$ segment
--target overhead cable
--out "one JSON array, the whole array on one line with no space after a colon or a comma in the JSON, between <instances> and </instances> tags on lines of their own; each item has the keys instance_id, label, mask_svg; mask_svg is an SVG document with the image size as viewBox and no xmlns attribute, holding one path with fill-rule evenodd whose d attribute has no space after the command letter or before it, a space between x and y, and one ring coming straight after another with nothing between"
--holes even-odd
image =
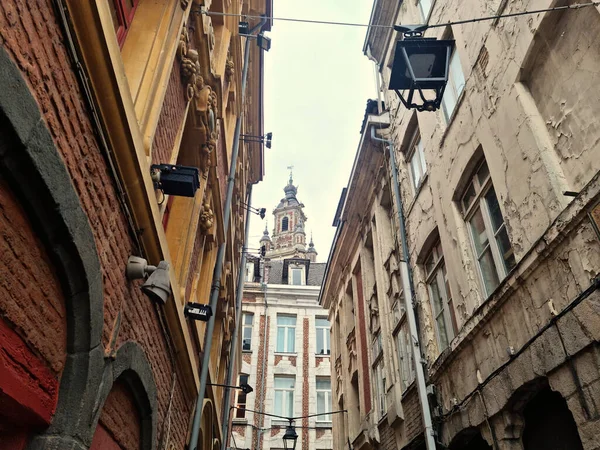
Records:
<instances>
[{"instance_id":1,"label":"overhead cable","mask_svg":"<svg viewBox=\"0 0 600 450\"><path fill-rule=\"evenodd\" d=\"M502 19L506 18L550 12L562 11L571 9L575 10L588 7L596 6L600 6L600 1L592 1L590 2L560 6L550 8L526 11L489 16L435 24L427 24L423 25L423 29L436 28L462 24ZM278 17L267 17L255 15L228 13L213 11L209 11L202 9L197 13L210 16L218 16L239 17L245 19L262 19L293 22L304 23L328 25L370 28L393 29L394 25L382 25L318 20Z\"/></svg>"}]
</instances>

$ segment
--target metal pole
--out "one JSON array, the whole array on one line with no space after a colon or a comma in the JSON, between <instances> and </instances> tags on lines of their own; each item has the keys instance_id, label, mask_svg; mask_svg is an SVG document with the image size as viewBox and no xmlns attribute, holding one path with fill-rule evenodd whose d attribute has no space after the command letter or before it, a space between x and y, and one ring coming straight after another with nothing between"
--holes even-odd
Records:
<instances>
[{"instance_id":1,"label":"metal pole","mask_svg":"<svg viewBox=\"0 0 600 450\"><path fill-rule=\"evenodd\" d=\"M233 384L234 366L233 360L236 356L238 340L238 332L241 325L243 288L244 287L247 255L245 249L242 253L238 275L238 280L236 292L236 314L235 318L236 322L232 335L230 353L230 362L227 368L226 383L224 398L222 424L222 441L221 450L226 450L228 435L229 423L231 412L230 403L231 399L230 388L229 386ZM253 184L248 185L247 202L248 207L246 217L244 241L243 248L247 248L250 231L250 221L251 213L250 209Z\"/></svg>"},{"instance_id":2,"label":"metal pole","mask_svg":"<svg viewBox=\"0 0 600 450\"><path fill-rule=\"evenodd\" d=\"M405 223L400 192L394 147L393 142L389 140L377 137L375 127L371 127L371 137L374 141L381 142L388 145L390 158L390 169L392 173L395 202L397 210L399 223L399 229L402 247L402 258L400 265L402 281L404 292L410 295L404 295L407 319L411 336L411 347L413 354L419 400L420 400L424 429L425 427L425 438L427 450L436 450L432 420L427 397L424 373L415 313L413 308L412 301L414 294L414 288L411 273Z\"/></svg>"},{"instance_id":3,"label":"metal pole","mask_svg":"<svg viewBox=\"0 0 600 450\"><path fill-rule=\"evenodd\" d=\"M222 272L224 256L226 248L232 198L236 171L243 111L241 111L236 120L231 160L223 218L224 240L219 248L213 273L210 302L211 309L215 312L218 306L218 296L220 288L220 280ZM197 445L201 420L203 403L207 380L216 314L212 314L207 324L201 369L200 383L189 446L189 450L197 450ZM246 37L245 45L244 62L242 73L241 97L244 102L249 62L250 38ZM261 22L248 33L252 34L266 23L267 19L263 16Z\"/></svg>"}]
</instances>

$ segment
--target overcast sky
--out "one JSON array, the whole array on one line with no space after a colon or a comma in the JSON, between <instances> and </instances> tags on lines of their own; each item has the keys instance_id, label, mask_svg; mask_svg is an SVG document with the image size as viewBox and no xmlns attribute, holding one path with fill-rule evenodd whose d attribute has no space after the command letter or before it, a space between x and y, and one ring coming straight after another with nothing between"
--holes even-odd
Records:
<instances>
[{"instance_id":1,"label":"overcast sky","mask_svg":"<svg viewBox=\"0 0 600 450\"><path fill-rule=\"evenodd\" d=\"M265 150L265 180L254 187L252 206L267 208L268 229L272 234L273 224L272 211L284 195L283 188L289 177L287 166L293 165L294 184L299 187L297 197L305 205L307 244L312 230L319 262L326 262L335 230L332 223L342 188L346 186L360 137L359 133L367 99L375 98L376 92L373 65L361 52L367 28L275 21L271 32L272 46L266 55L265 76L265 132L273 131L273 147ZM274 17L284 17L343 22L368 23L372 4L372 0L274 0ZM257 247L266 222L253 214L249 247Z\"/></svg>"}]
</instances>

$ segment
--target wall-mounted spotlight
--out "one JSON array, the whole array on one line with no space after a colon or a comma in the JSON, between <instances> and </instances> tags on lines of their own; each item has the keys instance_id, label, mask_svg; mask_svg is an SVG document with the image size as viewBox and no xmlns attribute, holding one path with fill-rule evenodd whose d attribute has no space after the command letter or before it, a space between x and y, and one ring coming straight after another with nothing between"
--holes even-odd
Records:
<instances>
[{"instance_id":1,"label":"wall-mounted spotlight","mask_svg":"<svg viewBox=\"0 0 600 450\"><path fill-rule=\"evenodd\" d=\"M264 219L266 215L266 208L256 208L249 205L243 202L240 202L243 208L251 212L252 213L256 214L262 219Z\"/></svg>"},{"instance_id":2,"label":"wall-mounted spotlight","mask_svg":"<svg viewBox=\"0 0 600 450\"><path fill-rule=\"evenodd\" d=\"M261 257L265 257L266 255L267 250L265 245L263 245L259 248L244 248L242 249L242 253L252 254L256 251L258 251L260 256Z\"/></svg>"},{"instance_id":3,"label":"wall-mounted spotlight","mask_svg":"<svg viewBox=\"0 0 600 450\"><path fill-rule=\"evenodd\" d=\"M155 189L161 189L165 195L170 195L190 197L194 197L196 191L199 187L199 169L195 167L191 167L178 165L162 164L151 166L151 174Z\"/></svg>"},{"instance_id":4,"label":"wall-mounted spotlight","mask_svg":"<svg viewBox=\"0 0 600 450\"><path fill-rule=\"evenodd\" d=\"M141 288L144 293L152 300L158 302L165 303L170 295L171 291L169 276L169 264L165 261L160 261L158 266L148 265L147 261L143 258L134 256L130 256L128 260L126 271L126 276L128 280L142 279L146 279Z\"/></svg>"},{"instance_id":5,"label":"wall-mounted spotlight","mask_svg":"<svg viewBox=\"0 0 600 450\"><path fill-rule=\"evenodd\" d=\"M261 33L257 35L257 43L259 47L260 48L265 51L269 51L271 47L271 39L267 37L262 33Z\"/></svg>"},{"instance_id":6,"label":"wall-mounted spotlight","mask_svg":"<svg viewBox=\"0 0 600 450\"><path fill-rule=\"evenodd\" d=\"M240 135L240 139L246 142L252 142L263 143L266 147L266 148L270 149L272 145L272 140L273 134L272 132L268 132L263 136L258 136L243 134Z\"/></svg>"}]
</instances>

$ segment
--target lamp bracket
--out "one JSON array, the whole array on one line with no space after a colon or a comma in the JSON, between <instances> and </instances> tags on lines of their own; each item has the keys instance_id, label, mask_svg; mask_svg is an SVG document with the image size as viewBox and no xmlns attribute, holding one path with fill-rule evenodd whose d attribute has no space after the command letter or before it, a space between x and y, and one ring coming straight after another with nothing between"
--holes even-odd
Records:
<instances>
[{"instance_id":1,"label":"lamp bracket","mask_svg":"<svg viewBox=\"0 0 600 450\"><path fill-rule=\"evenodd\" d=\"M403 33L404 38L422 38L424 31L429 27L425 24L418 25L395 25L394 30L398 31Z\"/></svg>"}]
</instances>

